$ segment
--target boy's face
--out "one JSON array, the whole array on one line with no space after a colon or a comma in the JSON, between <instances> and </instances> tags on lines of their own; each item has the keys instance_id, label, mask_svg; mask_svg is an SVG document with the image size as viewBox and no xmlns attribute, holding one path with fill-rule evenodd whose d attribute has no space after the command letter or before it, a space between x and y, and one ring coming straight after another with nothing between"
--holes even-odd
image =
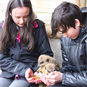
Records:
<instances>
[{"instance_id":1,"label":"boy's face","mask_svg":"<svg viewBox=\"0 0 87 87\"><path fill-rule=\"evenodd\" d=\"M73 27L69 27L71 28L68 28L66 32L64 33L63 34L64 39L66 37L70 38L75 39L78 37L79 33L79 29L76 28L75 30Z\"/></svg>"},{"instance_id":2,"label":"boy's face","mask_svg":"<svg viewBox=\"0 0 87 87\"><path fill-rule=\"evenodd\" d=\"M64 39L66 37L70 38L75 39L78 37L79 33L80 26L80 22L78 23L79 20L77 18L77 21L75 21L75 28L71 27L67 28L67 31L64 33L63 34ZM59 29L59 31L62 31L63 30L60 26Z\"/></svg>"}]
</instances>

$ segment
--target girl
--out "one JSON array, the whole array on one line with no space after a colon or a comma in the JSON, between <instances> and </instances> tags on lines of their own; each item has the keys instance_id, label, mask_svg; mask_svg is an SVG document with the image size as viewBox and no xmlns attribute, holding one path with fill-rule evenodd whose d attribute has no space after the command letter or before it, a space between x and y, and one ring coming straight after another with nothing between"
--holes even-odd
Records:
<instances>
[{"instance_id":1,"label":"girl","mask_svg":"<svg viewBox=\"0 0 87 87\"><path fill-rule=\"evenodd\" d=\"M30 86L34 87L38 86L34 84L28 82L28 78L31 76L33 76L33 74L38 68L37 66L38 58L41 54L45 54L48 55L53 56L53 53L50 47L45 29L44 23L38 19L35 19L35 15L32 9L32 6L30 0L9 0L7 7L5 21L4 28L3 26L1 37L1 50L2 54L0 56L0 66L2 70L2 74L0 76L0 87L30 87Z\"/></svg>"}]
</instances>

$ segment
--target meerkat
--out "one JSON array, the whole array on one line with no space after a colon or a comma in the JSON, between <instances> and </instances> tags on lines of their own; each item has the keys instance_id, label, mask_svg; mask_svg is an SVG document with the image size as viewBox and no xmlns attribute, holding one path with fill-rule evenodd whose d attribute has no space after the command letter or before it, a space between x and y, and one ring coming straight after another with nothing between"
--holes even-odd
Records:
<instances>
[{"instance_id":1,"label":"meerkat","mask_svg":"<svg viewBox=\"0 0 87 87\"><path fill-rule=\"evenodd\" d=\"M59 66L55 65L57 64L51 63L49 63L45 65L42 69L42 73L47 75L52 72L55 71L59 71L60 70Z\"/></svg>"},{"instance_id":2,"label":"meerkat","mask_svg":"<svg viewBox=\"0 0 87 87\"><path fill-rule=\"evenodd\" d=\"M59 71L60 70L59 66L53 63L49 63L45 65L44 66L39 68L37 71L38 74L39 72L46 75L50 75L48 74L55 71ZM38 87L47 87L44 83L40 83ZM41 79L39 77L35 75L36 76L32 76L36 79L34 80L39 79Z\"/></svg>"},{"instance_id":3,"label":"meerkat","mask_svg":"<svg viewBox=\"0 0 87 87\"><path fill-rule=\"evenodd\" d=\"M48 55L40 55L38 59L38 64L39 70L38 68L37 72L43 72L41 71L46 64L51 63L55 64L58 68L59 67L60 70L60 67L57 61L52 57Z\"/></svg>"},{"instance_id":4,"label":"meerkat","mask_svg":"<svg viewBox=\"0 0 87 87\"><path fill-rule=\"evenodd\" d=\"M59 66L53 63L49 63L45 65L40 69L39 68L40 71L37 70L37 71L42 73L43 74L50 75L48 74L55 71L59 71L60 70ZM41 83L41 85L40 83L38 87L47 87L44 83Z\"/></svg>"},{"instance_id":5,"label":"meerkat","mask_svg":"<svg viewBox=\"0 0 87 87\"><path fill-rule=\"evenodd\" d=\"M42 67L48 63L53 63L57 65L57 67L58 65L60 69L60 67L57 61L52 57L48 55L40 55L38 59L38 67Z\"/></svg>"},{"instance_id":6,"label":"meerkat","mask_svg":"<svg viewBox=\"0 0 87 87\"><path fill-rule=\"evenodd\" d=\"M38 62L38 65L39 69L35 72L45 74L47 75L52 72L55 71L59 71L60 69L60 67L58 63L54 58L47 55L43 55L39 56ZM40 83L38 87L47 87L44 83L41 83L41 85ZM41 79L39 77L35 75L34 78L35 76L35 81L37 79Z\"/></svg>"},{"instance_id":7,"label":"meerkat","mask_svg":"<svg viewBox=\"0 0 87 87\"><path fill-rule=\"evenodd\" d=\"M48 74L54 71L59 71L60 68L58 68L60 67L53 63L49 63L45 65L44 66L39 68L37 71L37 73L41 73L46 75L50 75ZM38 87L47 87L44 83L40 83ZM36 75L32 76L36 79L34 80L39 79L41 79ZM30 76L30 78L31 78L31 77Z\"/></svg>"}]
</instances>

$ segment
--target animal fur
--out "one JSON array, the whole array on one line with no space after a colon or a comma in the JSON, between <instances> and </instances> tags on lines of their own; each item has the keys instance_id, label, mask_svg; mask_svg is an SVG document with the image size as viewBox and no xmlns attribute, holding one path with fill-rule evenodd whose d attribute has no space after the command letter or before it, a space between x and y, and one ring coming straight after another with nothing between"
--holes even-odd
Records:
<instances>
[{"instance_id":1,"label":"animal fur","mask_svg":"<svg viewBox=\"0 0 87 87\"><path fill-rule=\"evenodd\" d=\"M52 72L55 71L59 71L60 67L59 69L59 65L58 67L57 65L52 63L49 63L45 65L42 70L42 73L47 75Z\"/></svg>"},{"instance_id":2,"label":"animal fur","mask_svg":"<svg viewBox=\"0 0 87 87\"><path fill-rule=\"evenodd\" d=\"M38 61L38 67L42 67L47 64L50 63L54 63L57 67L61 68L60 67L57 61L52 57L48 55L40 55Z\"/></svg>"}]
</instances>

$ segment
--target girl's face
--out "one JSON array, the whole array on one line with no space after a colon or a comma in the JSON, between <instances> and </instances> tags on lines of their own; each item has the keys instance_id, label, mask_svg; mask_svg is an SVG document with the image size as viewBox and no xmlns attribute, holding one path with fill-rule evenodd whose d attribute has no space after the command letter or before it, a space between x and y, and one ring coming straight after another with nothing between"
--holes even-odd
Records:
<instances>
[{"instance_id":1,"label":"girl's face","mask_svg":"<svg viewBox=\"0 0 87 87\"><path fill-rule=\"evenodd\" d=\"M64 39L66 37L74 39L76 39L78 36L79 35L80 23L78 19L76 19L75 24L75 28L71 27L67 28L67 31L64 33L63 34ZM60 26L59 29L60 32L63 30Z\"/></svg>"},{"instance_id":2,"label":"girl's face","mask_svg":"<svg viewBox=\"0 0 87 87\"><path fill-rule=\"evenodd\" d=\"M31 10L27 7L18 7L11 10L13 11L9 14L11 15L13 20L19 27L23 27L27 21L29 16L29 11Z\"/></svg>"}]
</instances>

